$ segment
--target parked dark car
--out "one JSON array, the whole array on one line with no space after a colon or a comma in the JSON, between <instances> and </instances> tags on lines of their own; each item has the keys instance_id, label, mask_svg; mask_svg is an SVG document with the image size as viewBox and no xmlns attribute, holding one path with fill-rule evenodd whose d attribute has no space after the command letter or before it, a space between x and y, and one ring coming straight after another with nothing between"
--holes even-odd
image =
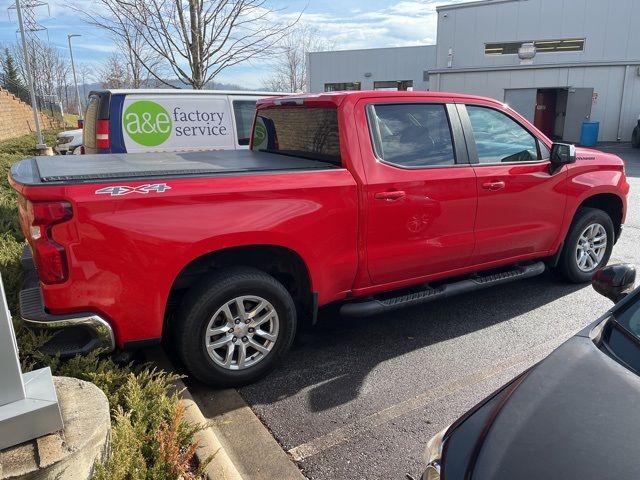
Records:
<instances>
[{"instance_id":1,"label":"parked dark car","mask_svg":"<svg viewBox=\"0 0 640 480\"><path fill-rule=\"evenodd\" d=\"M613 265L597 272L592 283L598 292L617 302L615 306L599 319L563 344L542 361L497 391L429 441L425 454L428 465L422 480L518 480L561 479L565 480L640 479L640 334L640 287L631 293L635 279L635 268L628 265Z\"/></svg>"},{"instance_id":2,"label":"parked dark car","mask_svg":"<svg viewBox=\"0 0 640 480\"><path fill-rule=\"evenodd\" d=\"M639 116L637 124L634 129L632 133L632 146L636 148L640 148L640 116Z\"/></svg>"}]
</instances>

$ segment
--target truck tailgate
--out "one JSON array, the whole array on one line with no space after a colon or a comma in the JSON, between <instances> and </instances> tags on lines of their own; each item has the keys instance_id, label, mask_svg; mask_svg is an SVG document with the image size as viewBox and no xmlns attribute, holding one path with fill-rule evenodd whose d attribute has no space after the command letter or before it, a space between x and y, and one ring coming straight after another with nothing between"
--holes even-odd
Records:
<instances>
[{"instance_id":1,"label":"truck tailgate","mask_svg":"<svg viewBox=\"0 0 640 480\"><path fill-rule=\"evenodd\" d=\"M65 184L88 183L119 179L134 179L233 174L286 171L323 170L337 168L335 164L293 156L244 150L234 151L213 151L122 154L105 154L70 156L37 157L19 162L12 167L11 175L14 180L24 185L43 184Z\"/></svg>"}]
</instances>

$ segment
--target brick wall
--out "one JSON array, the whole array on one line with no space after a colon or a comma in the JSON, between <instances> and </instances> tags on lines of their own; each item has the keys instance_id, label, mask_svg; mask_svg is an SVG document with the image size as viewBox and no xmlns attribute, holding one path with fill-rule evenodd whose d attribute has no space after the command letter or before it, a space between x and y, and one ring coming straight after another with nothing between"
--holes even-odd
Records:
<instances>
[{"instance_id":1,"label":"brick wall","mask_svg":"<svg viewBox=\"0 0 640 480\"><path fill-rule=\"evenodd\" d=\"M18 137L35 131L33 113L30 105L26 104L4 89L0 86L0 141ZM41 113L41 128L48 129L59 127L58 122L52 118L46 115Z\"/></svg>"}]
</instances>

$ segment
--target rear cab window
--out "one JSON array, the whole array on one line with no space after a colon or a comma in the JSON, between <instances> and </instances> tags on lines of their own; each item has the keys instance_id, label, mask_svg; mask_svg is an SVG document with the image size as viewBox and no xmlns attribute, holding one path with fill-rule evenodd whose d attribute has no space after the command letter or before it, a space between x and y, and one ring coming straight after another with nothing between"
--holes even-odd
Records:
<instances>
[{"instance_id":1,"label":"rear cab window","mask_svg":"<svg viewBox=\"0 0 640 480\"><path fill-rule=\"evenodd\" d=\"M336 108L314 107L278 107L261 109L257 112L253 135L253 150L293 156L330 163L337 166L342 166L337 113Z\"/></svg>"}]
</instances>

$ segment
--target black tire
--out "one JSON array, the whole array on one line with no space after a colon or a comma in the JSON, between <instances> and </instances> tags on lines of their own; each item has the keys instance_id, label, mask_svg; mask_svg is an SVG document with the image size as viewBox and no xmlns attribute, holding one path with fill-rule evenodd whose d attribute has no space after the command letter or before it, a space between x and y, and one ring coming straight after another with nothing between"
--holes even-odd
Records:
<instances>
[{"instance_id":1,"label":"black tire","mask_svg":"<svg viewBox=\"0 0 640 480\"><path fill-rule=\"evenodd\" d=\"M638 127L637 127L633 130L631 143L634 148L640 148L640 128Z\"/></svg>"},{"instance_id":2,"label":"black tire","mask_svg":"<svg viewBox=\"0 0 640 480\"><path fill-rule=\"evenodd\" d=\"M254 382L263 377L273 369L291 347L296 331L296 310L290 294L275 278L257 269L242 267L235 267L215 272L189 290L182 302L175 317L177 351L188 371L197 379L211 386L224 388L241 386ZM210 355L205 345L207 337L205 333L213 316L219 309L239 296L255 296L265 300L271 305L277 314L278 331L275 342L264 342L272 346L268 354L263 354L258 363L239 370L232 370L216 363L213 358L219 354L217 350ZM261 354L246 342L244 347L234 341L235 349L247 347L247 352ZM207 338L214 340L235 335L229 333ZM262 337L253 337L252 341L262 342ZM240 327L248 328L249 323L241 322ZM231 355L238 365L237 352ZM237 339L239 343L247 338L243 337ZM222 324L226 317L221 312ZM225 346L225 352L230 349Z\"/></svg>"},{"instance_id":3,"label":"black tire","mask_svg":"<svg viewBox=\"0 0 640 480\"><path fill-rule=\"evenodd\" d=\"M559 273L568 281L574 283L585 283L591 281L592 276L598 269L607 264L610 257L614 242L614 228L612 220L607 213L599 209L583 207L578 210L573 220L571 227L563 245L563 249L556 270ZM580 237L587 227L594 224L601 225L605 230L607 238L607 243L601 260L592 268L587 271L582 270L578 265L577 252L578 244Z\"/></svg>"}]
</instances>

